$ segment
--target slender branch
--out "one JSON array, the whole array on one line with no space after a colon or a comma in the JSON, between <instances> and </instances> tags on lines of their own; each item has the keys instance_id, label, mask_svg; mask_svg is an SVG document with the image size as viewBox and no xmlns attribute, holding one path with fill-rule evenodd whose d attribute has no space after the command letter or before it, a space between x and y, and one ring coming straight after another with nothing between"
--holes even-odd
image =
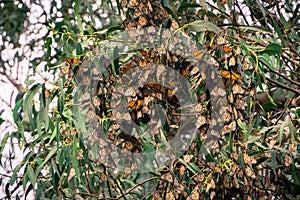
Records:
<instances>
[{"instance_id":1,"label":"slender branch","mask_svg":"<svg viewBox=\"0 0 300 200\"><path fill-rule=\"evenodd\" d=\"M243 18L247 25L247 26L251 26L250 25L245 16L240 6L236 0L234 3L236 5L240 12Z\"/></svg>"},{"instance_id":2,"label":"slender branch","mask_svg":"<svg viewBox=\"0 0 300 200\"><path fill-rule=\"evenodd\" d=\"M12 178L12 175L8 175L6 174L0 173L0 177L1 176L9 178ZM22 176L17 176L18 179L22 179L24 177Z\"/></svg>"},{"instance_id":3,"label":"slender branch","mask_svg":"<svg viewBox=\"0 0 300 200\"><path fill-rule=\"evenodd\" d=\"M286 80L294 84L299 86L300 88L300 83L291 79L280 73L272 69L268 66L264 64L263 65L265 66L272 72Z\"/></svg>"},{"instance_id":4,"label":"slender branch","mask_svg":"<svg viewBox=\"0 0 300 200\"><path fill-rule=\"evenodd\" d=\"M294 88L288 86L274 80L268 77L266 77L267 80L277 86L283 88L294 92L299 95L300 95L300 90L298 90Z\"/></svg>"},{"instance_id":5,"label":"slender branch","mask_svg":"<svg viewBox=\"0 0 300 200\"><path fill-rule=\"evenodd\" d=\"M22 85L15 82L15 80L14 80L7 74L5 69L3 68L2 68L3 70L2 74L6 77L9 82L19 91L22 91L20 92L24 91L24 89Z\"/></svg>"},{"instance_id":6,"label":"slender branch","mask_svg":"<svg viewBox=\"0 0 300 200\"><path fill-rule=\"evenodd\" d=\"M148 193L144 195L141 199L142 200L146 199L154 190L156 188L155 184Z\"/></svg>"},{"instance_id":7,"label":"slender branch","mask_svg":"<svg viewBox=\"0 0 300 200\"><path fill-rule=\"evenodd\" d=\"M145 180L140 183L139 183L133 187L127 190L124 194L126 195L133 191L133 190L147 182L157 179L159 179L159 177L152 177L150 178L149 178ZM123 197L121 195L116 198L117 199L119 199Z\"/></svg>"},{"instance_id":8,"label":"slender branch","mask_svg":"<svg viewBox=\"0 0 300 200\"><path fill-rule=\"evenodd\" d=\"M118 183L115 179L110 173L111 172L107 171L108 174L112 179L118 188L120 190L121 194L119 198L116 199L118 199L122 197L126 200L128 198L125 197L126 193L124 194L122 190L122 187L121 189Z\"/></svg>"},{"instance_id":9,"label":"slender branch","mask_svg":"<svg viewBox=\"0 0 300 200\"><path fill-rule=\"evenodd\" d=\"M216 10L217 10L221 13L222 13L228 17L230 18L231 16L225 12L216 7L208 2L206 2L209 6Z\"/></svg>"}]
</instances>

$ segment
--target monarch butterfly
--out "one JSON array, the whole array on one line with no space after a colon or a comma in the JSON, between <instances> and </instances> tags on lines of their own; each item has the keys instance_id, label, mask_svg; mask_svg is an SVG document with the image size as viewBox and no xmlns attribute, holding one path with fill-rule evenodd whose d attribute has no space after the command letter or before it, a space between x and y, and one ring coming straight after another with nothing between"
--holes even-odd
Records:
<instances>
[{"instance_id":1,"label":"monarch butterfly","mask_svg":"<svg viewBox=\"0 0 300 200\"><path fill-rule=\"evenodd\" d=\"M146 51L141 49L138 49L138 50L147 61L147 62L152 63L153 62L153 58L155 57L152 52L150 48L150 51Z\"/></svg>"},{"instance_id":2,"label":"monarch butterfly","mask_svg":"<svg viewBox=\"0 0 300 200\"><path fill-rule=\"evenodd\" d=\"M240 75L236 73L231 71L223 70L221 73L225 78L233 80L236 80L241 78L241 75Z\"/></svg>"},{"instance_id":3,"label":"monarch butterfly","mask_svg":"<svg viewBox=\"0 0 300 200\"><path fill-rule=\"evenodd\" d=\"M168 97L172 96L173 94L174 93L170 90L166 88L162 88L162 90L163 94L167 96Z\"/></svg>"},{"instance_id":4,"label":"monarch butterfly","mask_svg":"<svg viewBox=\"0 0 300 200\"><path fill-rule=\"evenodd\" d=\"M127 105L128 105L128 107L134 110L135 110L139 109L142 105L143 104L143 100L132 100L130 101L129 101Z\"/></svg>"},{"instance_id":5,"label":"monarch butterfly","mask_svg":"<svg viewBox=\"0 0 300 200\"><path fill-rule=\"evenodd\" d=\"M63 75L68 74L70 69L70 66L68 65L64 65L61 69L62 76Z\"/></svg>"},{"instance_id":6,"label":"monarch butterfly","mask_svg":"<svg viewBox=\"0 0 300 200\"><path fill-rule=\"evenodd\" d=\"M152 83L154 82L149 82L147 85L148 87L154 90L160 91L161 89L161 85L160 84Z\"/></svg>"},{"instance_id":7,"label":"monarch butterfly","mask_svg":"<svg viewBox=\"0 0 300 200\"><path fill-rule=\"evenodd\" d=\"M229 54L233 49L234 48L230 47L225 46L224 45L223 50L225 54Z\"/></svg>"},{"instance_id":8,"label":"monarch butterfly","mask_svg":"<svg viewBox=\"0 0 300 200\"><path fill-rule=\"evenodd\" d=\"M119 71L123 72L121 73L126 73L132 69L132 67L130 63L125 65L124 65L120 67Z\"/></svg>"},{"instance_id":9,"label":"monarch butterfly","mask_svg":"<svg viewBox=\"0 0 300 200\"><path fill-rule=\"evenodd\" d=\"M75 58L65 58L64 60L71 66L72 66L80 62L80 60Z\"/></svg>"},{"instance_id":10,"label":"monarch butterfly","mask_svg":"<svg viewBox=\"0 0 300 200\"><path fill-rule=\"evenodd\" d=\"M139 65L142 67L146 67L147 63L145 60L143 60L139 62Z\"/></svg>"},{"instance_id":11,"label":"monarch butterfly","mask_svg":"<svg viewBox=\"0 0 300 200\"><path fill-rule=\"evenodd\" d=\"M137 6L138 2L135 0L131 0L129 3L129 5L133 7Z\"/></svg>"},{"instance_id":12,"label":"monarch butterfly","mask_svg":"<svg viewBox=\"0 0 300 200\"><path fill-rule=\"evenodd\" d=\"M197 51L193 52L193 55L195 59L200 60L202 59L204 54L204 50L195 50Z\"/></svg>"}]
</instances>

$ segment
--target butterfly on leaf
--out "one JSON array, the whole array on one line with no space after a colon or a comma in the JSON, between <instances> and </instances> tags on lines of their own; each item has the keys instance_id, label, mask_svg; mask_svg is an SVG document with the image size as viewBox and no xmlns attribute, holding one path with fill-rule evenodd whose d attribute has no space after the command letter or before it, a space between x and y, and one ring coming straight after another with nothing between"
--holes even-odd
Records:
<instances>
[{"instance_id":1,"label":"butterfly on leaf","mask_svg":"<svg viewBox=\"0 0 300 200\"><path fill-rule=\"evenodd\" d=\"M241 75L231 71L224 70L222 71L221 72L221 73L225 78L233 80L236 80L241 78Z\"/></svg>"}]
</instances>

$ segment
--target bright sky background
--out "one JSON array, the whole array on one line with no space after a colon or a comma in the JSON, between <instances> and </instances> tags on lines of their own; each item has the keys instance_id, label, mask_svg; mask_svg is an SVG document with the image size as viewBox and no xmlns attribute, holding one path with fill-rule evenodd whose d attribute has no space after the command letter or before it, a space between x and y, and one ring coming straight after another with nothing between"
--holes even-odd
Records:
<instances>
[{"instance_id":1,"label":"bright sky background","mask_svg":"<svg viewBox=\"0 0 300 200\"><path fill-rule=\"evenodd\" d=\"M50 15L50 5L51 1L45 0L41 2L43 8L37 5L32 3L28 0L24 1L30 10L27 16L30 24L36 24L27 26L27 31L20 36L19 42L22 46L18 48L14 48L12 44L7 43L3 43L1 35L0 38L0 45L4 45L6 48L0 55L4 61L8 62L10 66L7 65L5 66L8 70L12 66L12 73L8 75L10 76L12 80L17 80L17 84L22 84L25 88L25 83L27 76L34 72L29 68L30 62L34 57L41 57L44 55L43 50L44 40L39 43L40 47L36 47L33 52L29 50L28 43L32 40L39 38L44 37L47 32L47 27L41 24L46 21L46 17L44 15L40 17L44 9L49 17ZM6 134L16 130L13 121L12 113L12 109L15 104L15 99L18 94L17 89L3 76L1 76L1 79L6 81L6 83L0 82L0 86L1 90L0 95L0 107L5 109L5 110L1 117L6 120L0 127L0 140ZM17 141L13 141L16 145L15 144L17 155L17 159L13 163L14 166L21 162L23 158L23 154L18 145L17 145ZM3 191L6 182L4 178L0 191L0 200L6 195ZM22 61L18 63L14 56L17 51L18 53L25 58ZM9 151L8 145L3 152L3 157L8 157ZM29 199L34 199L33 192L26 198ZM0 172L6 174L6 171L5 169L0 168ZM60 1L58 1L58 5L61 5ZM10 175L13 173L10 173L6 175Z\"/></svg>"}]
</instances>

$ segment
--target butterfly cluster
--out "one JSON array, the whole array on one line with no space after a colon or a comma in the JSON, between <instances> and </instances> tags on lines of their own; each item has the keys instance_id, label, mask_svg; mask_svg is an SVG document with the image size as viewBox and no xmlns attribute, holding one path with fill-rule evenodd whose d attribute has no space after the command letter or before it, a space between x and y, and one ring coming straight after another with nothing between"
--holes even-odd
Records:
<instances>
[{"instance_id":1,"label":"butterfly cluster","mask_svg":"<svg viewBox=\"0 0 300 200\"><path fill-rule=\"evenodd\" d=\"M237 120L247 121L247 104L245 96L248 96L254 90L249 87L247 91L247 85L244 84L250 84L241 74L245 71L250 69L250 67L245 68L245 62L240 46L240 42L227 37L225 33L225 35L215 35L213 40L206 44L206 49L212 56L216 57L219 64L219 71L223 78L224 86L227 91L227 98L229 104L226 111L223 115L225 121L225 125L223 129L223 134L231 132L237 132L238 129L237 124ZM237 134L237 138L239 137Z\"/></svg>"},{"instance_id":2,"label":"butterfly cluster","mask_svg":"<svg viewBox=\"0 0 300 200\"><path fill-rule=\"evenodd\" d=\"M141 29L139 28L153 26L158 27L163 21L167 19L169 15L168 15L167 11L162 8L159 6L157 1L155 0L121 0L121 4L123 8L124 7L128 9L128 16L123 22L121 25L121 28L128 30Z\"/></svg>"}]
</instances>

